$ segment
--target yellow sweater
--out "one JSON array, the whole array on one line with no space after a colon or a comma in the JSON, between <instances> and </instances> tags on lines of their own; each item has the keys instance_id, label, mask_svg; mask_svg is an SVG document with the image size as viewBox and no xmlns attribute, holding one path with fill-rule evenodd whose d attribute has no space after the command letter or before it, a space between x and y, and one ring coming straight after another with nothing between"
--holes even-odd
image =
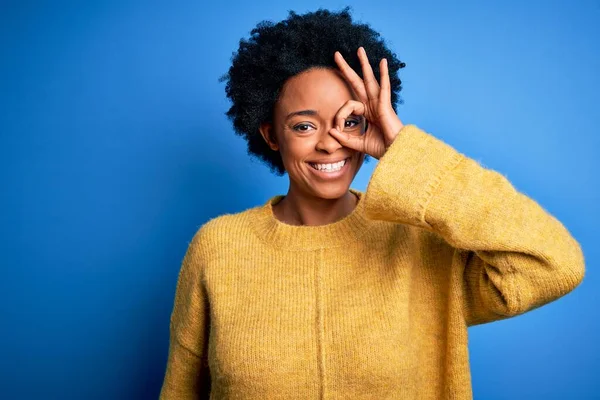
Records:
<instances>
[{"instance_id":1,"label":"yellow sweater","mask_svg":"<svg viewBox=\"0 0 600 400\"><path fill-rule=\"evenodd\" d=\"M271 206L283 197L274 196L265 204L239 213L222 215L204 224L193 237L182 262L171 319L169 356L160 399L411 399L472 399L467 327L515 316L550 302L573 290L584 278L584 257L581 247L561 223L530 198L517 191L503 175L487 168L414 125L406 125L376 166L365 193L350 188L361 200L348 216L332 224L317 226L292 226L275 219Z\"/></svg>"}]
</instances>

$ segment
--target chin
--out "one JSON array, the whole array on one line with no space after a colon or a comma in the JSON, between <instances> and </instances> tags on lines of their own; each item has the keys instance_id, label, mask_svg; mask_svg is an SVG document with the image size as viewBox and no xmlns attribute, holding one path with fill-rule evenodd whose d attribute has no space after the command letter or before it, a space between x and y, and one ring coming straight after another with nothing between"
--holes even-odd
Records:
<instances>
[{"instance_id":1,"label":"chin","mask_svg":"<svg viewBox=\"0 0 600 400\"><path fill-rule=\"evenodd\" d=\"M334 199L338 199L344 196L348 193L350 185L350 181L346 183L340 182L338 183L320 183L316 185L312 184L311 190L315 196L320 198L332 200Z\"/></svg>"},{"instance_id":2,"label":"chin","mask_svg":"<svg viewBox=\"0 0 600 400\"><path fill-rule=\"evenodd\" d=\"M317 196L323 199L331 200L343 198L342 197L347 194L348 190L348 188L344 189L346 190L336 190L320 191L316 193Z\"/></svg>"}]
</instances>

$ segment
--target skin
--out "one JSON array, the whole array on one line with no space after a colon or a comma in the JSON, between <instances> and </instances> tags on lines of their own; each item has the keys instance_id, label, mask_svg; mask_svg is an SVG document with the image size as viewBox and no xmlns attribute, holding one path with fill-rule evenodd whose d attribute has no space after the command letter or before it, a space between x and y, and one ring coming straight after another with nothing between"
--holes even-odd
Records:
<instances>
[{"instance_id":1,"label":"skin","mask_svg":"<svg viewBox=\"0 0 600 400\"><path fill-rule=\"evenodd\" d=\"M337 51L334 56L338 69L314 68L303 72L291 78L285 83L274 109L273 122L260 124L260 133L272 150L279 151L290 180L288 193L280 202L273 206L275 217L282 222L291 225L322 225L336 222L351 213L359 200L349 190L350 185L363 163L365 153L378 159L383 156L403 126L391 105L390 86L386 59L382 59L380 63L381 88L374 75L363 47L357 51L363 72L364 80L357 75ZM334 180L324 180L317 175L308 162L318 161L334 161L349 157L349 171L341 177ZM370 122L365 130L365 119Z\"/></svg>"}]
</instances>

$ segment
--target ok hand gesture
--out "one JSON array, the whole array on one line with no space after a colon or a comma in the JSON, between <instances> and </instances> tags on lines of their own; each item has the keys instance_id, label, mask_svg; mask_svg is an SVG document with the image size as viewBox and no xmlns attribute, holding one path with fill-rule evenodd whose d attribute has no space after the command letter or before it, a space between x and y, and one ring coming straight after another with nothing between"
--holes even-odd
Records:
<instances>
[{"instance_id":1,"label":"ok hand gesture","mask_svg":"<svg viewBox=\"0 0 600 400\"><path fill-rule=\"evenodd\" d=\"M360 100L350 100L342 106L336 115L336 126L330 130L330 134L344 146L367 154L379 160L392 143L403 126L400 120L394 111L391 104L391 93L388 67L386 58L381 60L379 66L380 72L381 87L377 81L370 66L366 52L362 46L358 50L358 56L361 64L364 80L347 64L341 53L336 52L334 58L343 75L349 83ZM368 121L368 127L364 134L357 136L344 131L345 119L352 114L362 116Z\"/></svg>"}]
</instances>

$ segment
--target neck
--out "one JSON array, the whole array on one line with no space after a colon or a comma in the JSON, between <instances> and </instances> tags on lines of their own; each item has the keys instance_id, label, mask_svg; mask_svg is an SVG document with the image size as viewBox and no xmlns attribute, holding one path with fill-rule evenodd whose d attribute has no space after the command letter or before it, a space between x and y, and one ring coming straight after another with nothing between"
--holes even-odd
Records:
<instances>
[{"instance_id":1,"label":"neck","mask_svg":"<svg viewBox=\"0 0 600 400\"><path fill-rule=\"evenodd\" d=\"M312 196L308 196L290 188L287 195L278 203L273 206L273 212L278 220L289 225L296 225L315 226L331 224L342 219L352 212L356 206L358 201L358 197L349 191L340 198L329 199L325 199Z\"/></svg>"}]
</instances>

